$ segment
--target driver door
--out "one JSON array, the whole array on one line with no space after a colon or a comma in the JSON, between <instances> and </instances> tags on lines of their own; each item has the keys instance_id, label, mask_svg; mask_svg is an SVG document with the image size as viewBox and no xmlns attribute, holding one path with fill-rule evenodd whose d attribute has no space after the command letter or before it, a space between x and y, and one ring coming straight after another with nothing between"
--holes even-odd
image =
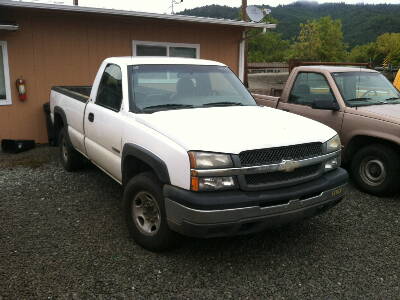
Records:
<instances>
[{"instance_id":1,"label":"driver door","mask_svg":"<svg viewBox=\"0 0 400 300\"><path fill-rule=\"evenodd\" d=\"M113 64L108 64L105 69L99 85L97 94L94 103L91 100L87 105L85 112L85 144L88 155L88 158L112 176L115 180L121 181L122 177L121 172L121 139L123 124L120 115L120 109L122 101L122 75L120 67Z\"/></svg>"},{"instance_id":2,"label":"driver door","mask_svg":"<svg viewBox=\"0 0 400 300\"><path fill-rule=\"evenodd\" d=\"M332 128L338 132L340 132L343 118L343 111L339 110L339 111L311 108L315 100L332 102L336 101L328 82L324 75L320 73L310 72L299 72L292 87L291 91L286 102L279 102L278 107L280 109L300 115L320 122Z\"/></svg>"}]
</instances>

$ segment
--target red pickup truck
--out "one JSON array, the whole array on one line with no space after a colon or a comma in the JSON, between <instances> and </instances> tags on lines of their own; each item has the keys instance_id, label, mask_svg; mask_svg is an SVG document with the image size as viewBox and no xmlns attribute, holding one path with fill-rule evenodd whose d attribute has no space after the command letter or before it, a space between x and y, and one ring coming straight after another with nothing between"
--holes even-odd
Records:
<instances>
[{"instance_id":1,"label":"red pickup truck","mask_svg":"<svg viewBox=\"0 0 400 300\"><path fill-rule=\"evenodd\" d=\"M342 154L342 160L349 168L354 181L360 189L369 193L380 196L392 194L399 190L400 158L400 92L380 73L374 70L351 67L325 66L301 66L292 70L280 97L269 96L257 94L252 94L259 105L272 107L304 116L328 125L339 133L344 147Z\"/></svg>"}]
</instances>

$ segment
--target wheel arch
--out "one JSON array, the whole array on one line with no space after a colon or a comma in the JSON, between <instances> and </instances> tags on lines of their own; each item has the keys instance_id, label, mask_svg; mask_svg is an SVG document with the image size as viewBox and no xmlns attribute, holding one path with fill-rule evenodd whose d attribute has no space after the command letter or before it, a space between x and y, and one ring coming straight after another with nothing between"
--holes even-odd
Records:
<instances>
[{"instance_id":1,"label":"wheel arch","mask_svg":"<svg viewBox=\"0 0 400 300\"><path fill-rule=\"evenodd\" d=\"M61 107L57 106L55 106L54 109L54 132L56 139L56 145L58 145L58 138L59 134L63 127L67 126L68 124L66 115L64 111Z\"/></svg>"},{"instance_id":2,"label":"wheel arch","mask_svg":"<svg viewBox=\"0 0 400 300\"><path fill-rule=\"evenodd\" d=\"M130 143L126 143L123 148L121 163L122 180L122 184L125 185L129 180L129 179L138 174L145 171L153 171L162 184L170 184L170 179L168 169L164 161L160 158L151 152L144 148L138 145Z\"/></svg>"},{"instance_id":3,"label":"wheel arch","mask_svg":"<svg viewBox=\"0 0 400 300\"><path fill-rule=\"evenodd\" d=\"M353 137L352 138L347 144L345 148L344 157L344 161L347 162L351 160L352 158L356 153L358 151L365 146L373 144L379 144L388 146L392 148L400 154L400 145L398 144L394 141L379 137L374 136L362 135L358 135Z\"/></svg>"}]
</instances>

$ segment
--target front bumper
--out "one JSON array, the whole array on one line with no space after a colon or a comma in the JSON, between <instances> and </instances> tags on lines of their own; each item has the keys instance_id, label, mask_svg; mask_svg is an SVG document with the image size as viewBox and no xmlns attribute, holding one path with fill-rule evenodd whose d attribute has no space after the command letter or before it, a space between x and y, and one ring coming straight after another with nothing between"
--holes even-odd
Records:
<instances>
[{"instance_id":1,"label":"front bumper","mask_svg":"<svg viewBox=\"0 0 400 300\"><path fill-rule=\"evenodd\" d=\"M348 176L346 171L339 168L313 181L288 188L255 192L229 191L223 192L195 193L166 185L164 189L166 216L171 229L185 235L197 237L216 237L252 233L276 226L310 217L323 212L339 203L344 198L344 191Z\"/></svg>"}]
</instances>

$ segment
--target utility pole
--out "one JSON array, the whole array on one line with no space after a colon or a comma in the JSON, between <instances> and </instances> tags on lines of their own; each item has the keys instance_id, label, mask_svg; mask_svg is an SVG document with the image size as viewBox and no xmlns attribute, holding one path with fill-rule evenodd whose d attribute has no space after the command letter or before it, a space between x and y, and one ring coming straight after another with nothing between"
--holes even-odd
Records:
<instances>
[{"instance_id":1,"label":"utility pole","mask_svg":"<svg viewBox=\"0 0 400 300\"><path fill-rule=\"evenodd\" d=\"M242 20L244 21L248 21L246 10L247 6L247 0L242 0L242 5L241 9L242 13Z\"/></svg>"},{"instance_id":2,"label":"utility pole","mask_svg":"<svg viewBox=\"0 0 400 300\"><path fill-rule=\"evenodd\" d=\"M244 49L244 76L243 81L244 85L248 88L249 87L248 82L248 71L247 54L248 50L246 38L247 37L247 33L245 29L244 40L244 44L245 42ZM244 21L248 21L247 12L246 13L247 4L247 0L242 0L242 5L241 9L242 15L242 20Z\"/></svg>"}]
</instances>

